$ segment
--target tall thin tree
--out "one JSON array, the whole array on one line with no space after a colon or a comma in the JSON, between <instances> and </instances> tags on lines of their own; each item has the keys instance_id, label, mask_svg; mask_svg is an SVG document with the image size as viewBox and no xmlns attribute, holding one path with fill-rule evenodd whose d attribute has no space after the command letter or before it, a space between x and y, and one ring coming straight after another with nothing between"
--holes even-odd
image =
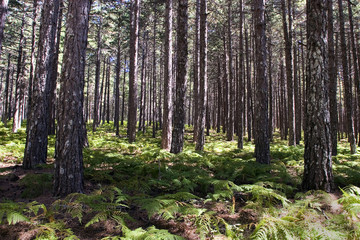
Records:
<instances>
[{"instance_id":1,"label":"tall thin tree","mask_svg":"<svg viewBox=\"0 0 360 240\"><path fill-rule=\"evenodd\" d=\"M178 12L177 21L177 51L176 84L176 93L175 108L173 117L174 119L172 136L171 153L179 153L183 150L184 138L185 110L185 99L187 79L188 50L188 0L179 0Z\"/></svg>"},{"instance_id":2,"label":"tall thin tree","mask_svg":"<svg viewBox=\"0 0 360 240\"><path fill-rule=\"evenodd\" d=\"M199 90L198 123L198 129L196 145L196 150L203 150L205 142L205 120L206 116L207 96L207 84L208 86L207 79L207 0L201 0L200 3L200 67Z\"/></svg>"},{"instance_id":3,"label":"tall thin tree","mask_svg":"<svg viewBox=\"0 0 360 240\"><path fill-rule=\"evenodd\" d=\"M352 99L353 94L352 93L352 83L350 79L349 79L348 54L345 36L345 31L344 14L343 9L342 0L338 0L339 17L340 33L340 40L341 54L343 75L344 89L345 110L346 112L346 123L347 127L348 139L350 143L350 150L353 155L356 151L356 143L354 131L354 121L353 116L354 118Z\"/></svg>"},{"instance_id":4,"label":"tall thin tree","mask_svg":"<svg viewBox=\"0 0 360 240\"><path fill-rule=\"evenodd\" d=\"M134 0L131 6L131 25L130 58L129 95L128 110L128 125L127 132L128 138L130 143L135 141L136 137L137 108L137 84L138 66L137 62L138 62L137 58L138 54L138 42L139 26L140 0Z\"/></svg>"},{"instance_id":5,"label":"tall thin tree","mask_svg":"<svg viewBox=\"0 0 360 240\"><path fill-rule=\"evenodd\" d=\"M173 0L167 0L166 3L165 29L165 50L164 73L164 109L162 131L162 140L161 147L164 149L170 150L172 138L172 120L173 102L172 97L173 93L172 91L173 85L172 58L172 54L173 50L172 46L173 16Z\"/></svg>"},{"instance_id":6,"label":"tall thin tree","mask_svg":"<svg viewBox=\"0 0 360 240\"><path fill-rule=\"evenodd\" d=\"M267 63L266 52L265 19L265 5L264 0L253 0L254 8L255 41L256 67L256 96L255 107L256 111L255 116L255 151L256 161L263 164L270 164L270 150L268 132L269 131L268 124L268 85L266 75L266 69Z\"/></svg>"}]
</instances>

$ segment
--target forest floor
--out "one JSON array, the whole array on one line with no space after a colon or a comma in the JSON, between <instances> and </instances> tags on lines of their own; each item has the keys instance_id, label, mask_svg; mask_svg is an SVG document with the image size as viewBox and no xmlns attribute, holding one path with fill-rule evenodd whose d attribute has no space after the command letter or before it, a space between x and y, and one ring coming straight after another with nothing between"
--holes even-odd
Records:
<instances>
[{"instance_id":1,"label":"forest floor","mask_svg":"<svg viewBox=\"0 0 360 240\"><path fill-rule=\"evenodd\" d=\"M33 170L24 170L21 166L26 134L24 127L17 133L10 133L11 126L5 127L0 124L0 239L114 239L192 239L360 239L360 154L351 155L346 142L341 140L338 148L339 154L333 158L333 170L337 187L334 193L327 193L320 191L302 192L300 187L303 170L303 144L290 147L276 136L271 146L272 164L268 166L257 164L253 155L254 145L250 142L245 142L243 150L237 150L237 143L224 141L224 134L213 132L207 137L204 152L194 151L191 129L187 129L184 151L177 156L160 149L160 130L157 138L151 138L151 130L145 133L138 133L136 143L130 145L125 137L116 137L111 124L104 124L95 133L88 131L90 147L84 149L85 181L85 194L73 194L61 199L52 196L54 136L49 137L48 163ZM124 126L121 130L121 136L127 135Z\"/></svg>"}]
</instances>

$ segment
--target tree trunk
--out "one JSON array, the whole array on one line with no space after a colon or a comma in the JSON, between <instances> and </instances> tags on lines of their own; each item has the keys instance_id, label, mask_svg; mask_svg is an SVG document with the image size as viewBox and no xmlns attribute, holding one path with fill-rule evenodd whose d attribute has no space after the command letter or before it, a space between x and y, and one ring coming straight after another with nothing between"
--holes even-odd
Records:
<instances>
[{"instance_id":1,"label":"tree trunk","mask_svg":"<svg viewBox=\"0 0 360 240\"><path fill-rule=\"evenodd\" d=\"M208 86L207 79L207 0L201 0L200 3L200 62L199 89L198 124L198 129L196 145L196 150L201 151L203 150L205 142L205 127L207 100L207 84Z\"/></svg>"},{"instance_id":2,"label":"tree trunk","mask_svg":"<svg viewBox=\"0 0 360 240\"><path fill-rule=\"evenodd\" d=\"M255 150L256 162L264 164L270 164L270 150L268 134L268 85L266 77L266 67L267 63L266 54L266 46L265 23L265 7L264 0L254 0L254 12L255 38L256 64L256 96L255 133Z\"/></svg>"},{"instance_id":3,"label":"tree trunk","mask_svg":"<svg viewBox=\"0 0 360 240\"><path fill-rule=\"evenodd\" d=\"M94 99L94 103L93 124L92 129L94 133L100 122L100 100L101 96L99 93L100 78L101 64L101 44L102 40L101 35L101 28L102 20L100 19L99 25L97 31L97 44L96 57L96 61L95 66L96 64L95 73L95 80Z\"/></svg>"},{"instance_id":4,"label":"tree trunk","mask_svg":"<svg viewBox=\"0 0 360 240\"><path fill-rule=\"evenodd\" d=\"M307 91L307 104L305 138L304 167L304 173L302 185L304 190L323 190L330 193L335 187L332 173L331 150L330 116L328 108L327 84L328 78L327 70L328 56L326 24L327 20L327 0L308 0L306 5L307 21L307 42L308 58L307 75L308 82Z\"/></svg>"},{"instance_id":5,"label":"tree trunk","mask_svg":"<svg viewBox=\"0 0 360 240\"><path fill-rule=\"evenodd\" d=\"M2 49L2 41L4 37L4 28L7 16L8 10L8 0L0 0L0 55L1 57Z\"/></svg>"},{"instance_id":6,"label":"tree trunk","mask_svg":"<svg viewBox=\"0 0 360 240\"><path fill-rule=\"evenodd\" d=\"M153 62L152 66L153 72L152 71L153 91L153 121L154 123L152 129L152 137L154 138L156 137L156 133L158 126L158 120L157 96L157 73L156 54L156 31L157 19L156 17L154 18L153 33ZM155 17L157 11L156 8L156 4L154 7L154 15Z\"/></svg>"},{"instance_id":7,"label":"tree trunk","mask_svg":"<svg viewBox=\"0 0 360 240\"><path fill-rule=\"evenodd\" d=\"M187 83L188 43L188 0L179 0L177 26L177 65L176 69L177 73L176 78L176 92L175 109L173 118L174 118L172 137L171 152L176 154L181 152L183 150L184 138L185 104L184 106L186 90Z\"/></svg>"},{"instance_id":8,"label":"tree trunk","mask_svg":"<svg viewBox=\"0 0 360 240\"><path fill-rule=\"evenodd\" d=\"M120 81L121 61L121 36L120 31L118 35L117 57L116 61L115 84L115 102L114 121L114 125L116 133L116 136L120 136L119 132L120 108Z\"/></svg>"},{"instance_id":9,"label":"tree trunk","mask_svg":"<svg viewBox=\"0 0 360 240\"><path fill-rule=\"evenodd\" d=\"M245 60L246 66L246 82L247 88L246 86L247 92L247 99L246 97L247 105L247 129L248 137L247 141L250 142L252 138L252 122L253 118L252 109L252 96L251 77L250 57L250 53L248 41L248 35L246 27L245 30L245 44L246 62Z\"/></svg>"},{"instance_id":10,"label":"tree trunk","mask_svg":"<svg viewBox=\"0 0 360 240\"><path fill-rule=\"evenodd\" d=\"M142 54L141 73L141 78L140 76L141 81L140 86L141 86L140 93L140 98L139 109L140 107L139 116L138 131L142 131L144 126L143 124L145 116L145 104L144 106L145 101L144 97L145 97L144 91L146 83L145 81L146 75L147 52L147 51L148 31L147 33L145 30L143 38Z\"/></svg>"},{"instance_id":11,"label":"tree trunk","mask_svg":"<svg viewBox=\"0 0 360 240\"><path fill-rule=\"evenodd\" d=\"M244 127L243 129L244 123L244 108L243 110L244 102L245 84L244 77L244 58L243 37L243 22L244 18L243 9L243 0L240 0L240 9L239 7L240 13L240 25L239 32L240 30L239 37L239 68L238 85L239 87L237 91L239 96L238 99L238 103L237 107L238 111L238 147L239 149L243 149L243 137Z\"/></svg>"},{"instance_id":12,"label":"tree trunk","mask_svg":"<svg viewBox=\"0 0 360 240\"><path fill-rule=\"evenodd\" d=\"M344 18L342 0L338 0L339 13L340 33L341 50L342 58L343 79L344 81L344 91L345 89L344 95L346 115L347 121L346 120L347 127L348 139L350 143L350 149L352 154L356 153L356 144L354 130L353 112L352 95L353 97L352 90L352 83L349 77L348 61L347 58L348 53L345 39Z\"/></svg>"},{"instance_id":13,"label":"tree trunk","mask_svg":"<svg viewBox=\"0 0 360 240\"><path fill-rule=\"evenodd\" d=\"M272 42L271 42L272 40L270 36L268 39L268 69L269 87L269 100L268 98L269 104L269 139L272 143L273 139L273 101L274 103L273 96L273 87L272 68L272 46L271 48Z\"/></svg>"},{"instance_id":14,"label":"tree trunk","mask_svg":"<svg viewBox=\"0 0 360 240\"><path fill-rule=\"evenodd\" d=\"M338 124L337 91L337 74L336 61L334 49L334 38L333 15L333 1L329 0L328 3L328 41L329 63L328 67L329 77L329 87L328 91L329 95L330 113L331 136L332 156L337 156L337 138Z\"/></svg>"},{"instance_id":15,"label":"tree trunk","mask_svg":"<svg viewBox=\"0 0 360 240\"><path fill-rule=\"evenodd\" d=\"M126 77L127 63L126 65L127 61L127 57L125 55L124 66L124 73L122 85L122 99L121 116L121 126L125 125L124 124L125 107L125 87Z\"/></svg>"},{"instance_id":16,"label":"tree trunk","mask_svg":"<svg viewBox=\"0 0 360 240\"><path fill-rule=\"evenodd\" d=\"M31 106L29 109L29 114L26 143L23 164L23 168L30 169L37 165L46 163L47 154L48 132L48 96L50 84L50 79L53 70L52 65L52 61L54 56L55 48L56 26L59 8L59 0L45 0L43 3L43 7L41 20L37 59L31 101Z\"/></svg>"},{"instance_id":17,"label":"tree trunk","mask_svg":"<svg viewBox=\"0 0 360 240\"><path fill-rule=\"evenodd\" d=\"M9 107L9 97L10 79L10 73L11 55L9 52L8 56L8 60L6 73L5 84L5 101L4 112L2 116L2 120L4 124L5 127L7 127L8 114L9 110L8 105Z\"/></svg>"},{"instance_id":18,"label":"tree trunk","mask_svg":"<svg viewBox=\"0 0 360 240\"><path fill-rule=\"evenodd\" d=\"M16 76L16 80L15 101L15 105L13 117L13 124L12 133L16 133L21 126L21 108L24 91L25 86L24 85L23 72L24 68L23 64L25 56L24 55L23 49L25 46L24 32L25 22L25 15L23 15L22 22L22 26L21 26L19 43L18 52L17 72Z\"/></svg>"},{"instance_id":19,"label":"tree trunk","mask_svg":"<svg viewBox=\"0 0 360 240\"><path fill-rule=\"evenodd\" d=\"M140 0L135 0L131 6L131 30L130 53L130 67L129 88L129 92L128 115L128 126L127 131L128 139L130 143L134 142L136 138L137 109L137 84L138 66L137 62L138 50L138 42L139 26Z\"/></svg>"},{"instance_id":20,"label":"tree trunk","mask_svg":"<svg viewBox=\"0 0 360 240\"><path fill-rule=\"evenodd\" d=\"M228 0L228 15L227 30L228 40L227 44L228 56L228 92L229 96L228 113L229 111L228 120L227 137L227 141L232 141L234 137L233 138L234 132L234 104L232 103L235 103L234 98L234 89L233 84L234 86L233 68L232 41L231 30L232 20L231 22L232 12L231 10L232 0Z\"/></svg>"},{"instance_id":21,"label":"tree trunk","mask_svg":"<svg viewBox=\"0 0 360 240\"><path fill-rule=\"evenodd\" d=\"M65 196L70 193L77 192L83 192L83 156L82 151L84 138L83 119L83 101L84 79L85 63L89 15L91 1L87 0L78 0L76 1L69 1L68 11L69 11L66 30L61 78L61 84L59 100L58 117L57 116L58 126L56 145L56 155L54 181L54 195L59 196Z\"/></svg>"},{"instance_id":22,"label":"tree trunk","mask_svg":"<svg viewBox=\"0 0 360 240\"><path fill-rule=\"evenodd\" d=\"M107 95L105 102L106 100L106 109L104 109L106 114L106 122L109 123L110 123L110 77L111 71L110 56L108 60L107 73L107 77L106 75L107 81L106 80L107 86L107 90L106 97Z\"/></svg>"},{"instance_id":23,"label":"tree trunk","mask_svg":"<svg viewBox=\"0 0 360 240\"><path fill-rule=\"evenodd\" d=\"M31 118L30 117L30 110L32 98L32 91L35 63L36 58L35 54L36 42L36 27L38 11L37 12L38 4L38 0L34 0L33 5L33 19L32 26L31 51L30 70L29 76L28 95L28 100L27 119ZM28 127L29 121L27 121L27 129Z\"/></svg>"},{"instance_id":24,"label":"tree trunk","mask_svg":"<svg viewBox=\"0 0 360 240\"><path fill-rule=\"evenodd\" d=\"M200 89L199 85L200 71L200 53L199 55L200 47L200 0L196 0L195 27L194 48L194 60L193 64L194 80L194 86L193 90L194 96L194 132L193 139L195 143L198 139L197 135L199 130L198 128L199 116L199 95Z\"/></svg>"},{"instance_id":25,"label":"tree trunk","mask_svg":"<svg viewBox=\"0 0 360 240\"><path fill-rule=\"evenodd\" d=\"M286 0L282 0L282 12L283 30L285 46L285 57L286 67L287 89L287 98L288 96L287 103L288 103L287 110L288 114L289 136L288 142L289 146L296 145L295 138L295 134L294 113L294 95L293 80L292 73L293 75L292 66L292 57L291 50L292 46L291 31L292 26L291 25L291 20L290 7L288 8L289 20L289 31L288 28L286 18ZM289 1L289 7L291 0L287 0Z\"/></svg>"},{"instance_id":26,"label":"tree trunk","mask_svg":"<svg viewBox=\"0 0 360 240\"><path fill-rule=\"evenodd\" d=\"M58 66L59 54L61 38L62 21L63 13L63 0L60 0L60 9L57 18L57 23L52 23L57 26L56 43L55 52L51 64L53 69L51 73L52 75L50 78L50 84L49 99L48 116L49 114L48 133L50 135L55 135L55 128L56 128L55 124L56 116L55 117L56 111L56 103L57 95L56 93L58 73Z\"/></svg>"},{"instance_id":27,"label":"tree trunk","mask_svg":"<svg viewBox=\"0 0 360 240\"><path fill-rule=\"evenodd\" d=\"M357 103L358 109L360 112L360 88L359 69L357 63L358 61L357 50L356 46L354 28L353 17L352 8L352 4L350 0L347 0L348 2L349 23L350 27L350 32L351 48L353 64L354 74L354 78L356 86L357 96ZM357 124L354 126L359 129L359 121L355 121ZM359 131L355 131L355 139L357 134L358 136ZM356 115L360 117L360 114ZM358 141L359 143L359 147L360 145L360 141Z\"/></svg>"},{"instance_id":28,"label":"tree trunk","mask_svg":"<svg viewBox=\"0 0 360 240\"><path fill-rule=\"evenodd\" d=\"M172 45L173 17L173 0L167 0L166 3L165 31L165 48L164 81L164 109L163 120L162 137L161 148L163 149L170 150L172 138L172 124L173 104L172 97L173 99L173 94L172 90L173 86L172 58L173 50Z\"/></svg>"}]
</instances>

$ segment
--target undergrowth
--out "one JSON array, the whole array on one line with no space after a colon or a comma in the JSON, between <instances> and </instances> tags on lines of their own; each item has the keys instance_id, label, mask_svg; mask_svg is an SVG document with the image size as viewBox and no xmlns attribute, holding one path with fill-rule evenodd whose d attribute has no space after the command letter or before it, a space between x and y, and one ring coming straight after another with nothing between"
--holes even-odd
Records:
<instances>
[{"instance_id":1,"label":"undergrowth","mask_svg":"<svg viewBox=\"0 0 360 240\"><path fill-rule=\"evenodd\" d=\"M121 137L115 137L112 123L102 125L96 132L88 131L89 148L84 149L85 180L96 189L90 194L72 194L47 206L37 202L23 203L2 199L0 203L0 224L14 224L27 221L31 229L37 229L35 239L80 239L66 220L75 219L84 230L110 221L120 233L111 235L103 239L168 239L173 240L186 239L186 231L181 229L182 224L200 239L212 239L216 237L227 239L360 239L359 221L360 205L359 175L360 165L360 155L350 155L341 141L339 147L339 155L334 158L333 166L336 184L342 188L342 196L338 202L332 195L319 191L301 192L301 181L303 165L303 145L290 147L276 135L271 147L272 164L267 166L256 163L253 153L254 145L250 142L245 142L243 150L238 150L236 141L226 142L223 134L213 132L206 139L205 151L195 151L194 143L186 140L183 153L176 155L160 149L160 132L153 139L150 128L144 133L138 133L136 143L128 144L126 137L126 128L122 127L120 133ZM16 134L11 134L9 129L0 124L0 161L6 162L21 163L25 140L25 133L23 128ZM20 180L24 190L21 196L25 199L33 199L51 190L52 173L30 174ZM52 158L54 151L54 137L49 137L49 158ZM187 128L185 139L191 140L191 128ZM144 215L139 228L139 213ZM336 212L333 208L334 203L341 207ZM169 228L170 223L177 225L177 228Z\"/></svg>"}]
</instances>

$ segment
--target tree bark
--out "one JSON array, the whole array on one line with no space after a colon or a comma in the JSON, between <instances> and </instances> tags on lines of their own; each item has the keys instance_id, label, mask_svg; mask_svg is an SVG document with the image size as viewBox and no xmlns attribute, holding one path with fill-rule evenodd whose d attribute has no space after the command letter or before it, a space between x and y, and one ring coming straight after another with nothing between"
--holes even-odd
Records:
<instances>
[{"instance_id":1,"label":"tree bark","mask_svg":"<svg viewBox=\"0 0 360 240\"><path fill-rule=\"evenodd\" d=\"M8 114L9 110L9 97L10 79L10 73L11 55L9 52L8 56L8 60L6 73L5 84L5 99L4 112L2 116L2 122L3 122L5 127L7 127Z\"/></svg>"},{"instance_id":2,"label":"tree bark","mask_svg":"<svg viewBox=\"0 0 360 240\"><path fill-rule=\"evenodd\" d=\"M237 91L239 96L238 99L238 123L238 147L239 149L243 149L243 137L244 127L243 129L244 123L244 107L243 109L244 103L245 88L244 73L244 57L243 36L243 21L244 17L243 10L243 0L240 0L240 17L239 21L240 23L239 32L240 30L239 37L239 68L238 85L239 87Z\"/></svg>"},{"instance_id":3,"label":"tree bark","mask_svg":"<svg viewBox=\"0 0 360 240\"><path fill-rule=\"evenodd\" d=\"M333 14L333 0L328 0L328 41L329 63L328 67L329 77L329 88L328 90L329 94L330 114L331 136L332 156L337 156L337 138L338 124L337 91L337 74L336 61L334 49L334 37Z\"/></svg>"},{"instance_id":4,"label":"tree bark","mask_svg":"<svg viewBox=\"0 0 360 240\"><path fill-rule=\"evenodd\" d=\"M227 30L228 40L227 44L228 56L228 87L229 101L228 108L229 116L228 114L227 135L227 141L232 141L234 138L234 101L234 89L233 85L234 81L233 72L233 66L232 41L231 30L232 20L231 22L232 13L231 8L232 4L232 0L228 0L228 15Z\"/></svg>"},{"instance_id":5,"label":"tree bark","mask_svg":"<svg viewBox=\"0 0 360 240\"><path fill-rule=\"evenodd\" d=\"M254 0L254 14L255 36L256 70L256 96L255 133L255 150L256 162L264 164L270 164L270 150L268 132L268 85L266 75L266 67L267 63L266 54L266 46L265 23L265 7L264 0Z\"/></svg>"},{"instance_id":6,"label":"tree bark","mask_svg":"<svg viewBox=\"0 0 360 240\"><path fill-rule=\"evenodd\" d=\"M355 39L354 26L352 8L352 4L350 0L346 0L348 1L348 10L349 20L350 32L351 48L353 64L354 74L354 78L356 86L357 96L357 101L358 111L360 111L360 82L359 75L358 60L356 44ZM360 127L359 126L359 121L355 121L357 123L355 126L358 130L359 131L355 131L355 140L357 134L358 136ZM360 116L359 112L358 114L358 118ZM359 147L360 145L360 141L358 141L359 143Z\"/></svg>"},{"instance_id":7,"label":"tree bark","mask_svg":"<svg viewBox=\"0 0 360 240\"><path fill-rule=\"evenodd\" d=\"M341 52L342 58L343 79L344 83L344 95L346 115L346 122L347 126L348 140L350 143L350 148L351 154L356 153L356 143L354 131L353 111L352 96L353 96L352 91L352 83L349 77L349 72L347 56L348 54L345 38L344 16L343 9L342 0L338 0L339 13L340 35Z\"/></svg>"},{"instance_id":8,"label":"tree bark","mask_svg":"<svg viewBox=\"0 0 360 240\"><path fill-rule=\"evenodd\" d=\"M302 185L304 190L323 190L330 193L334 188L334 183L332 171L331 150L330 116L328 108L327 82L328 78L327 66L328 62L327 34L326 28L327 24L327 0L308 0L306 5L307 21L307 45L308 55L307 60L308 64L307 69L307 78L308 84L306 93L307 103L305 138L304 167L304 173Z\"/></svg>"},{"instance_id":9,"label":"tree bark","mask_svg":"<svg viewBox=\"0 0 360 240\"><path fill-rule=\"evenodd\" d=\"M37 60L33 85L31 105L29 109L27 135L23 163L23 167L27 169L33 168L37 165L46 163L47 154L48 118L48 95L50 87L50 79L53 70L52 65L52 61L54 56L55 48L56 26L59 8L59 0L45 0L43 4L43 8L42 12L38 48Z\"/></svg>"},{"instance_id":10,"label":"tree bark","mask_svg":"<svg viewBox=\"0 0 360 240\"><path fill-rule=\"evenodd\" d=\"M23 64L25 56L24 55L23 49L25 46L24 30L25 26L25 15L23 15L22 22L22 26L21 26L19 43L18 52L18 58L17 67L16 80L15 101L15 106L13 116L13 124L12 133L16 133L21 126L22 119L21 118L21 109L24 92L25 85L23 77L24 64Z\"/></svg>"},{"instance_id":11,"label":"tree bark","mask_svg":"<svg viewBox=\"0 0 360 240\"><path fill-rule=\"evenodd\" d=\"M247 141L250 142L252 138L252 124L253 120L252 107L252 95L251 76L250 57L250 53L248 41L248 35L246 27L245 29L245 44L246 62L245 60L246 66L246 82L247 88L246 86L247 92L246 90L247 114L247 131L248 137Z\"/></svg>"},{"instance_id":12,"label":"tree bark","mask_svg":"<svg viewBox=\"0 0 360 240\"><path fill-rule=\"evenodd\" d=\"M195 24L195 28L194 47L194 60L193 64L194 84L193 90L194 96L194 132L193 139L195 143L198 139L197 135L199 130L198 128L199 116L199 95L200 89L199 85L200 73L200 52L199 54L200 48L200 0L196 0Z\"/></svg>"},{"instance_id":13,"label":"tree bark","mask_svg":"<svg viewBox=\"0 0 360 240\"><path fill-rule=\"evenodd\" d=\"M115 104L114 121L114 125L116 133L116 136L119 136L119 130L120 110L120 81L121 61L121 35L119 32L118 36L117 57L116 63L115 82Z\"/></svg>"},{"instance_id":14,"label":"tree bark","mask_svg":"<svg viewBox=\"0 0 360 240\"><path fill-rule=\"evenodd\" d=\"M207 79L207 0L201 0L200 3L200 67L199 84L200 82L199 89L198 122L198 129L196 145L196 150L201 151L203 150L205 142L205 127L207 100L207 84L208 86Z\"/></svg>"},{"instance_id":15,"label":"tree bark","mask_svg":"<svg viewBox=\"0 0 360 240\"><path fill-rule=\"evenodd\" d=\"M101 28L102 20L100 17L100 20L97 31L97 44L95 70L95 80L94 99L94 103L93 124L92 129L94 133L100 122L100 100L101 96L99 92L100 79L101 63L101 44L102 40L101 35Z\"/></svg>"},{"instance_id":16,"label":"tree bark","mask_svg":"<svg viewBox=\"0 0 360 240\"><path fill-rule=\"evenodd\" d=\"M51 73L53 75L50 77L50 81L49 102L48 113L49 117L48 132L49 135L55 135L55 131L56 125L55 126L56 114L56 105L57 93L56 93L58 73L58 64L60 47L61 37L62 22L63 12L63 0L60 0L59 7L60 7L58 12L57 21L54 25L57 25L56 36L56 43L55 52L53 56L52 62L51 64L53 69Z\"/></svg>"},{"instance_id":17,"label":"tree bark","mask_svg":"<svg viewBox=\"0 0 360 240\"><path fill-rule=\"evenodd\" d=\"M84 143L83 104L84 76L87 39L89 16L91 1L87 0L78 0L76 1L69 1L68 11L69 11L66 30L61 78L61 84L59 100L58 117L57 116L58 126L56 145L56 155L54 181L54 196L65 196L70 193L77 192L83 192L83 155L82 151Z\"/></svg>"},{"instance_id":18,"label":"tree bark","mask_svg":"<svg viewBox=\"0 0 360 240\"><path fill-rule=\"evenodd\" d=\"M289 30L288 28L286 18L286 0L282 0L282 13L283 29L285 49L286 74L287 82L287 87L288 107L287 105L288 111L289 138L288 141L289 146L296 145L295 138L295 134L294 113L294 91L293 84L292 57L291 50L292 46L291 37L291 17L290 10L288 10L289 18ZM289 0L289 7L290 5L290 0Z\"/></svg>"},{"instance_id":19,"label":"tree bark","mask_svg":"<svg viewBox=\"0 0 360 240\"><path fill-rule=\"evenodd\" d=\"M172 138L172 124L173 104L172 97L173 99L173 94L172 90L173 86L172 57L173 50L172 45L173 18L173 0L167 0L166 3L165 29L165 53L164 76L164 112L163 117L162 136L162 140L161 145L162 149L170 150Z\"/></svg>"},{"instance_id":20,"label":"tree bark","mask_svg":"<svg viewBox=\"0 0 360 240\"><path fill-rule=\"evenodd\" d=\"M171 152L176 154L181 152L183 150L184 138L185 104L185 98L187 81L188 45L188 0L179 0L177 26L177 65L176 69L177 73L176 78L176 92L175 109L173 118L174 118L172 137Z\"/></svg>"},{"instance_id":21,"label":"tree bark","mask_svg":"<svg viewBox=\"0 0 360 240\"><path fill-rule=\"evenodd\" d=\"M127 58L125 55L124 66L124 73L122 85L122 99L121 116L121 126L125 125L124 124L125 107L125 90L126 74L126 70L127 66L126 61L127 63Z\"/></svg>"},{"instance_id":22,"label":"tree bark","mask_svg":"<svg viewBox=\"0 0 360 240\"><path fill-rule=\"evenodd\" d=\"M128 139L130 143L134 142L136 139L136 133L137 111L137 84L138 66L137 62L138 50L138 42L139 26L140 0L135 0L131 6L131 30L130 53L130 67L129 88L129 92L128 115L128 126L127 131Z\"/></svg>"},{"instance_id":23,"label":"tree bark","mask_svg":"<svg viewBox=\"0 0 360 240\"><path fill-rule=\"evenodd\" d=\"M1 0L0 3L0 55L1 57L2 49L2 43L4 36L4 28L7 16L8 10L8 0Z\"/></svg>"}]
</instances>

